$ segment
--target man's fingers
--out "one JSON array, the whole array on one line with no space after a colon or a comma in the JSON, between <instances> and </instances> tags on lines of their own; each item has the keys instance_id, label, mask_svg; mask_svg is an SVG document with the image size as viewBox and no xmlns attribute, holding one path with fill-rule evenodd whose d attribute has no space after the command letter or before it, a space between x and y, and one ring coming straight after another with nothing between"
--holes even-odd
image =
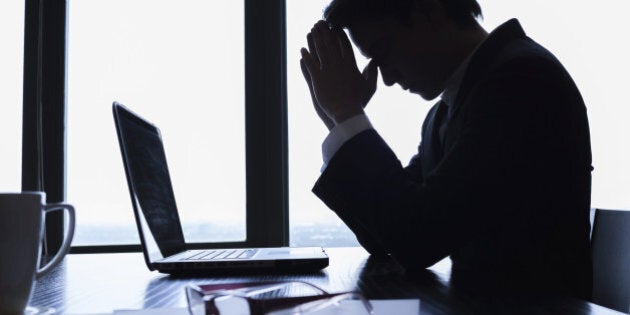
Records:
<instances>
[{"instance_id":1,"label":"man's fingers","mask_svg":"<svg viewBox=\"0 0 630 315\"><path fill-rule=\"evenodd\" d=\"M302 71L304 77L312 93L312 84L311 77L304 58L303 57L300 61L300 67Z\"/></svg>"},{"instance_id":2,"label":"man's fingers","mask_svg":"<svg viewBox=\"0 0 630 315\"><path fill-rule=\"evenodd\" d=\"M319 21L314 26L311 31L314 44L322 68L333 66L338 63L341 53L338 40L324 21Z\"/></svg>"},{"instance_id":3,"label":"man's fingers","mask_svg":"<svg viewBox=\"0 0 630 315\"><path fill-rule=\"evenodd\" d=\"M313 41L315 50L317 53L316 57L318 58L319 64L322 69L327 66L331 65L331 59L332 59L330 50L329 46L326 41L325 36L326 30L322 30L322 28L316 24L315 24L310 33Z\"/></svg>"},{"instance_id":4,"label":"man's fingers","mask_svg":"<svg viewBox=\"0 0 630 315\"><path fill-rule=\"evenodd\" d=\"M378 75L378 68L374 60L371 60L366 66L361 74L368 83L368 85L372 90L372 86L375 91Z\"/></svg>"},{"instance_id":5,"label":"man's fingers","mask_svg":"<svg viewBox=\"0 0 630 315\"><path fill-rule=\"evenodd\" d=\"M300 50L302 58L299 63L304 66L306 69L306 72L304 72L305 69L302 69L305 76L305 78L309 83L310 85L312 75L315 71L319 70L319 65L317 61L315 61L315 58L305 49L307 48L303 48ZM308 77L306 76L308 73Z\"/></svg>"},{"instance_id":6,"label":"man's fingers","mask_svg":"<svg viewBox=\"0 0 630 315\"><path fill-rule=\"evenodd\" d=\"M312 100L313 104L317 109L319 106L316 99L313 88L313 84L310 78L310 75L306 66L302 59L300 63L301 68L304 76L307 82L307 83Z\"/></svg>"},{"instance_id":7,"label":"man's fingers","mask_svg":"<svg viewBox=\"0 0 630 315\"><path fill-rule=\"evenodd\" d=\"M326 21L320 20L315 25L315 27L321 35L323 42L330 51L332 53L339 53L339 48L338 43L335 35L330 28Z\"/></svg>"},{"instance_id":8,"label":"man's fingers","mask_svg":"<svg viewBox=\"0 0 630 315\"><path fill-rule=\"evenodd\" d=\"M345 32L341 29L339 28L335 28L334 31L338 39L340 47L340 50L343 58L346 59L353 64L356 64L356 62L353 49L349 39Z\"/></svg>"},{"instance_id":9,"label":"man's fingers","mask_svg":"<svg viewBox=\"0 0 630 315\"><path fill-rule=\"evenodd\" d=\"M367 86L367 90L365 95L365 99L363 103L363 107L365 108L369 102L369 101L374 94L377 88L378 68L372 59L364 69L362 73L362 77L366 80Z\"/></svg>"},{"instance_id":10,"label":"man's fingers","mask_svg":"<svg viewBox=\"0 0 630 315\"><path fill-rule=\"evenodd\" d=\"M321 120L322 120L329 130L334 127L334 122L327 115L320 106L315 95L313 88L313 83L311 79L310 74L304 59L300 59L300 66L303 74L307 82L313 105L317 113Z\"/></svg>"},{"instance_id":11,"label":"man's fingers","mask_svg":"<svg viewBox=\"0 0 630 315\"><path fill-rule=\"evenodd\" d=\"M322 67L329 64L330 59L328 56L328 51L327 51L321 34L319 30L314 26L311 30L310 34L313 42L314 49L317 53L314 57L318 58L318 64Z\"/></svg>"},{"instance_id":12,"label":"man's fingers","mask_svg":"<svg viewBox=\"0 0 630 315\"><path fill-rule=\"evenodd\" d=\"M312 100L315 106L317 107L316 99L314 93L312 83L310 76L310 74L304 61L304 59L303 59L301 60L300 61L300 66L303 74L306 80Z\"/></svg>"},{"instance_id":13,"label":"man's fingers","mask_svg":"<svg viewBox=\"0 0 630 315\"><path fill-rule=\"evenodd\" d=\"M315 57L312 59L317 69L321 68L320 67L319 59L317 50L314 42L313 37L311 33L310 32L307 36L308 50L309 50L311 55Z\"/></svg>"}]
</instances>

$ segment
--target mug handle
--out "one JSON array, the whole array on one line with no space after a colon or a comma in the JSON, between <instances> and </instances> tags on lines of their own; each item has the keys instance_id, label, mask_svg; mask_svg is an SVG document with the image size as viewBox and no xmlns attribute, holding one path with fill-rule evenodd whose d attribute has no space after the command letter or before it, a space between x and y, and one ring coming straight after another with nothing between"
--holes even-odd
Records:
<instances>
[{"instance_id":1,"label":"mug handle","mask_svg":"<svg viewBox=\"0 0 630 315\"><path fill-rule=\"evenodd\" d=\"M46 213L58 210L67 210L69 215L68 229L67 234L62 245L55 256L46 265L42 267L38 267L36 274L36 279L46 274L59 264L63 259L68 252L73 238L75 227L75 211L73 206L68 204L58 203L51 204L44 205L44 212Z\"/></svg>"}]
</instances>

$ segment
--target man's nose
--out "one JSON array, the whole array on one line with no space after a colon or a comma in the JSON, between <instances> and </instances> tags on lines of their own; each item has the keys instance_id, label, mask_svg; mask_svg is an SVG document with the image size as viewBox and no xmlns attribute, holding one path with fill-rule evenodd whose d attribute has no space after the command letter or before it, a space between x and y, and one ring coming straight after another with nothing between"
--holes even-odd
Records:
<instances>
[{"instance_id":1,"label":"man's nose","mask_svg":"<svg viewBox=\"0 0 630 315\"><path fill-rule=\"evenodd\" d=\"M383 82L386 86L391 86L396 83L399 78L399 76L395 70L390 67L384 66L379 66L380 71L382 76Z\"/></svg>"}]
</instances>

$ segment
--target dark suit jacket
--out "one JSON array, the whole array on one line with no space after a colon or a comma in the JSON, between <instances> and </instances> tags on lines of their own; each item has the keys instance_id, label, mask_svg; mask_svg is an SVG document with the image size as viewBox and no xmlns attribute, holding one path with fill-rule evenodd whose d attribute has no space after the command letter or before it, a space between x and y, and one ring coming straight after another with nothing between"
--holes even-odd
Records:
<instances>
[{"instance_id":1,"label":"dark suit jacket","mask_svg":"<svg viewBox=\"0 0 630 315\"><path fill-rule=\"evenodd\" d=\"M517 289L534 289L586 297L590 296L592 272L589 235L590 231L591 157L589 129L585 105L574 82L558 60L548 51L527 37L517 21L512 19L496 29L473 55L464 76L445 135L443 145L434 146L434 121L440 103L429 112L423 126L423 142L409 166L403 167L391 150L375 130L364 131L346 142L332 158L313 189L314 193L348 225L362 245L372 254L389 254L409 270L425 268L450 255L453 262L452 280L469 278L474 281L496 279L496 283L510 284Z\"/></svg>"}]
</instances>

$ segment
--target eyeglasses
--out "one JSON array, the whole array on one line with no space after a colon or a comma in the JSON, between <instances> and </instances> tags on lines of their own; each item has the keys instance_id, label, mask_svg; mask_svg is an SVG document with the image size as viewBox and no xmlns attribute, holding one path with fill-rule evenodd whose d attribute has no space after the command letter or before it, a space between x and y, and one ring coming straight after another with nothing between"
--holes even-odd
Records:
<instances>
[{"instance_id":1,"label":"eyeglasses","mask_svg":"<svg viewBox=\"0 0 630 315\"><path fill-rule=\"evenodd\" d=\"M186 292L189 314L194 315L282 315L305 314L313 315L320 314L351 314L368 315L372 314L372 306L361 294L354 292L347 292L331 294L316 286L306 282L296 281L288 282L274 282L240 283L209 285L187 285Z\"/></svg>"}]
</instances>

